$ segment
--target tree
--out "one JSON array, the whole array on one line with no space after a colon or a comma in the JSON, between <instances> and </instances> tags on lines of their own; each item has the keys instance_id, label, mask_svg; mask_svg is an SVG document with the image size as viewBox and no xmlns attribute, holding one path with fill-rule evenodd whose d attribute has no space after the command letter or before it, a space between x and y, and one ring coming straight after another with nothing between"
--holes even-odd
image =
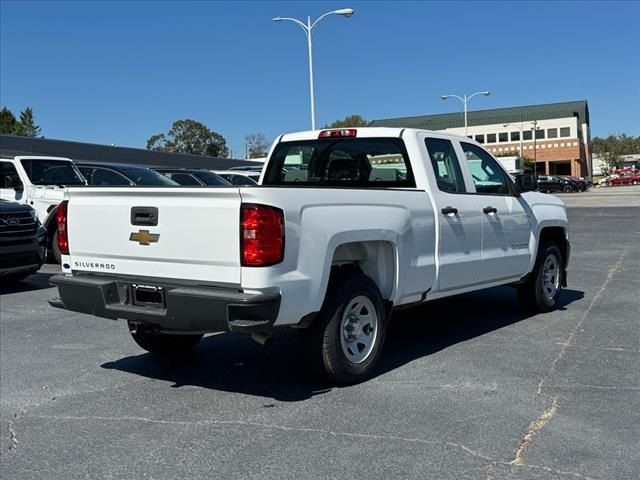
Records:
<instances>
[{"instance_id":1,"label":"tree","mask_svg":"<svg viewBox=\"0 0 640 480\"><path fill-rule=\"evenodd\" d=\"M211 130L201 123L190 119L174 121L170 130L165 134L159 134L151 136L147 142L147 149L158 151L224 157L229 155L229 150L226 144L225 138L221 135Z\"/></svg>"},{"instance_id":2,"label":"tree","mask_svg":"<svg viewBox=\"0 0 640 480\"><path fill-rule=\"evenodd\" d=\"M336 120L331 124L327 126L326 124L324 128L334 128L357 127L364 127L368 126L370 122L365 119L359 115L351 115L342 120Z\"/></svg>"},{"instance_id":3,"label":"tree","mask_svg":"<svg viewBox=\"0 0 640 480\"><path fill-rule=\"evenodd\" d=\"M593 153L599 157L610 167L616 167L620 165L622 155L635 154L640 153L640 137L627 136L625 133L621 135L610 135L606 138L593 137L592 142L592 147Z\"/></svg>"},{"instance_id":4,"label":"tree","mask_svg":"<svg viewBox=\"0 0 640 480\"><path fill-rule=\"evenodd\" d=\"M3 107L0 111L0 134L20 135L22 129L21 125L17 120L14 114L7 107Z\"/></svg>"},{"instance_id":5,"label":"tree","mask_svg":"<svg viewBox=\"0 0 640 480\"><path fill-rule=\"evenodd\" d=\"M266 157L268 153L269 149L269 143L264 135L260 133L252 133L245 135L246 153L246 159Z\"/></svg>"},{"instance_id":6,"label":"tree","mask_svg":"<svg viewBox=\"0 0 640 480\"><path fill-rule=\"evenodd\" d=\"M39 136L41 128L35 123L33 112L31 108L28 107L20 113L20 123L22 131L20 134L24 136L33 137Z\"/></svg>"}]
</instances>

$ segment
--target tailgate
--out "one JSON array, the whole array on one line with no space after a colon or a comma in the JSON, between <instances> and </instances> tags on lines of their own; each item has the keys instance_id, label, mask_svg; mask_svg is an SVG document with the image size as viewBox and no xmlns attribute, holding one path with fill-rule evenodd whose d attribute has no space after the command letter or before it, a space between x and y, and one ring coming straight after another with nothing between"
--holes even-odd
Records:
<instances>
[{"instance_id":1,"label":"tailgate","mask_svg":"<svg viewBox=\"0 0 640 480\"><path fill-rule=\"evenodd\" d=\"M70 264L72 271L85 271L160 278L193 280L216 284L240 285L240 259L239 222L241 197L238 189L232 188L89 188L71 189L69 193L68 218Z\"/></svg>"}]
</instances>

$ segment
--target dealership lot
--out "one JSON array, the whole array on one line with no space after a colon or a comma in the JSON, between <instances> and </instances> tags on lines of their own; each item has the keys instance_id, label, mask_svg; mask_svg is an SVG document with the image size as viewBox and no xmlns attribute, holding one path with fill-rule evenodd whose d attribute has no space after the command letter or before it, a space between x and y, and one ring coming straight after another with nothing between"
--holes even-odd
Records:
<instances>
[{"instance_id":1,"label":"dealership lot","mask_svg":"<svg viewBox=\"0 0 640 480\"><path fill-rule=\"evenodd\" d=\"M569 206L572 248L568 289L563 293L561 310L529 317L519 310L513 290L503 287L438 302L397 314L392 321L381 365L373 379L356 386L336 388L309 379L295 331L281 332L270 350L231 334L209 336L188 359L158 360L136 347L123 323L52 309L45 301L56 294L47 281L58 269L50 265L19 287L1 290L0 302L1 478L293 478L388 478L485 479L638 478L640 459L636 446L640 437L640 274L640 187L619 187L560 196Z\"/></svg>"}]
</instances>

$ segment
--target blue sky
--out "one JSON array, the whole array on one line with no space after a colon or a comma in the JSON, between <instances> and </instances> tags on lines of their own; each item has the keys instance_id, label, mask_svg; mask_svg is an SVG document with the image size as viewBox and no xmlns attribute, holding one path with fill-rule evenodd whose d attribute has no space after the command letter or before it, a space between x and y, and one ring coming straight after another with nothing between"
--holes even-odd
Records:
<instances>
[{"instance_id":1,"label":"blue sky","mask_svg":"<svg viewBox=\"0 0 640 480\"><path fill-rule=\"evenodd\" d=\"M439 100L442 93L460 94L490 89L492 96L473 98L469 110L561 101L588 99L594 137L615 133L640 134L640 2L631 2L303 2L56 2L0 1L0 103L16 112L31 105L45 137L143 148L149 135L167 131L174 120L192 117L225 136L235 155L243 154L245 133L262 132L270 140L280 133L310 128L306 42L303 32L291 22L271 22L276 15L312 19L333 9L350 7L357 11L352 18L328 17L313 31L317 121L320 126L353 113L371 119L460 111L460 102Z\"/></svg>"}]
</instances>

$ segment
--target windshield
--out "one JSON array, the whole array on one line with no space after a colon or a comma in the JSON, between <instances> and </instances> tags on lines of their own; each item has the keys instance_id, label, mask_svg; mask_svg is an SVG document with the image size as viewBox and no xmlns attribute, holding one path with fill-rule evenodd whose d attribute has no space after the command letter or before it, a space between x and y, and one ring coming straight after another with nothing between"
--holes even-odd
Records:
<instances>
[{"instance_id":1,"label":"windshield","mask_svg":"<svg viewBox=\"0 0 640 480\"><path fill-rule=\"evenodd\" d=\"M207 170L200 170L192 172L192 173L201 180L207 185L230 185L230 183L220 176L214 173Z\"/></svg>"},{"instance_id":2,"label":"windshield","mask_svg":"<svg viewBox=\"0 0 640 480\"><path fill-rule=\"evenodd\" d=\"M376 188L387 187L416 187L402 139L394 138L331 138L314 140L287 142L278 144L271 158L263 181L263 185L327 186Z\"/></svg>"},{"instance_id":3,"label":"windshield","mask_svg":"<svg viewBox=\"0 0 640 480\"><path fill-rule=\"evenodd\" d=\"M21 163L33 185L62 185L66 186L77 185L85 185L86 183L84 179L72 162L61 160L33 159L22 159Z\"/></svg>"},{"instance_id":4,"label":"windshield","mask_svg":"<svg viewBox=\"0 0 640 480\"><path fill-rule=\"evenodd\" d=\"M144 168L135 168L131 167L122 169L120 170L137 185L148 186L175 186L180 184L154 171Z\"/></svg>"}]
</instances>

